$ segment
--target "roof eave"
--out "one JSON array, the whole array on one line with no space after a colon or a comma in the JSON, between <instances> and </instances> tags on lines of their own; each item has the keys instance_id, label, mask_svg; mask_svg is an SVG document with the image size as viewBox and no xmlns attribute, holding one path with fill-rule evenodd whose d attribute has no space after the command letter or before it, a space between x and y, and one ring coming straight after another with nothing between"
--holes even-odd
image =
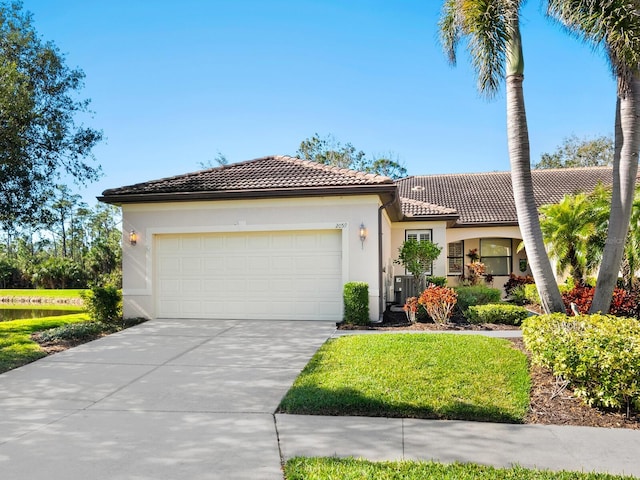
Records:
<instances>
[{"instance_id":1,"label":"roof eave","mask_svg":"<svg viewBox=\"0 0 640 480\"><path fill-rule=\"evenodd\" d=\"M518 226L518 221L488 221L486 222L458 222L453 226L456 228L466 228L489 227L497 227L514 226Z\"/></svg>"},{"instance_id":2,"label":"roof eave","mask_svg":"<svg viewBox=\"0 0 640 480\"><path fill-rule=\"evenodd\" d=\"M316 197L321 196L330 196L376 194L381 195L387 194L392 195L396 189L396 185L392 183L379 184L313 187L282 189L266 189L219 191L187 192L152 193L136 193L110 194L105 191L102 196L96 197L100 202L119 205L123 204L144 203L179 202L217 200L257 199L270 198L288 198L304 196Z\"/></svg>"}]
</instances>

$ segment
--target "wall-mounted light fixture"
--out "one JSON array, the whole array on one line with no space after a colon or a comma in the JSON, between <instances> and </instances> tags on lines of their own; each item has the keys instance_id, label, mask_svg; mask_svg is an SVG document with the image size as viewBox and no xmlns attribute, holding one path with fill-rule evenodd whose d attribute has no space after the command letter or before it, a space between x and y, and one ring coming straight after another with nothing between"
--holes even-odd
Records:
<instances>
[{"instance_id":1,"label":"wall-mounted light fixture","mask_svg":"<svg viewBox=\"0 0 640 480\"><path fill-rule=\"evenodd\" d=\"M135 246L136 245L138 240L138 236L135 230L131 230L129 234L129 241L131 246Z\"/></svg>"},{"instance_id":2,"label":"wall-mounted light fixture","mask_svg":"<svg viewBox=\"0 0 640 480\"><path fill-rule=\"evenodd\" d=\"M367 230L364 224L365 223L361 223L359 231L359 236L362 246L362 250L364 247L364 243L367 237Z\"/></svg>"}]
</instances>

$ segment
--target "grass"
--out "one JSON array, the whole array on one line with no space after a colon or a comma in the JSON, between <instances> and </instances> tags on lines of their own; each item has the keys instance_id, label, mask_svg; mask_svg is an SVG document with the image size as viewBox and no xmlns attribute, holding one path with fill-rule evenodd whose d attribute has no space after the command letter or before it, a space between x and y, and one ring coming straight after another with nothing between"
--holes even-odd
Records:
<instances>
[{"instance_id":1,"label":"grass","mask_svg":"<svg viewBox=\"0 0 640 480\"><path fill-rule=\"evenodd\" d=\"M80 298L80 293L84 291L83 289L0 289L0 297L35 297L58 298Z\"/></svg>"},{"instance_id":2,"label":"grass","mask_svg":"<svg viewBox=\"0 0 640 480\"><path fill-rule=\"evenodd\" d=\"M85 322L89 320L88 316L83 313L76 314L20 320L0 322L0 373L10 370L46 356L46 354L37 343L30 339L32 333L62 326L67 324Z\"/></svg>"},{"instance_id":3,"label":"grass","mask_svg":"<svg viewBox=\"0 0 640 480\"><path fill-rule=\"evenodd\" d=\"M24 304L25 303L15 304L6 304L0 303L0 310L4 309L13 310L60 310L62 311L67 310L72 311L76 311L80 312L85 310L85 306L70 304L34 304L30 303Z\"/></svg>"},{"instance_id":4,"label":"grass","mask_svg":"<svg viewBox=\"0 0 640 480\"><path fill-rule=\"evenodd\" d=\"M522 423L529 404L530 381L526 355L510 347L509 341L481 336L463 336L451 334L424 335L420 334L382 334L349 336L331 340L319 349L281 402L280 411L287 413L324 415L350 415L452 419Z\"/></svg>"},{"instance_id":5,"label":"grass","mask_svg":"<svg viewBox=\"0 0 640 480\"><path fill-rule=\"evenodd\" d=\"M391 462L372 462L364 460L331 458L292 458L286 464L284 470L286 480L413 480L437 479L442 480L595 480L630 480L634 477L594 473L570 472L566 471L558 472L553 472L545 470L535 470L518 467L503 469L473 464L443 464L432 462L417 462L413 461Z\"/></svg>"}]
</instances>

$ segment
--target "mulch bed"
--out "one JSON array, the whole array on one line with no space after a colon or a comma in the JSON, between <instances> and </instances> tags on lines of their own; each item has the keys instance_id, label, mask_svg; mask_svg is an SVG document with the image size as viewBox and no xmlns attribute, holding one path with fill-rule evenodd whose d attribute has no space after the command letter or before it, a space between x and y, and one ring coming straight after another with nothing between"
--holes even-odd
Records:
<instances>
[{"instance_id":1,"label":"mulch bed","mask_svg":"<svg viewBox=\"0 0 640 480\"><path fill-rule=\"evenodd\" d=\"M604 411L587 405L580 399L574 396L570 388L558 380L548 369L533 365L529 368L532 384L530 399L530 410L524 422L530 424L567 425L612 428L619 428L640 429L640 415L637 411L630 419L626 419L624 414L619 412ZM425 323L417 322L413 324L399 321L395 322L385 322L379 325L357 326L339 325L338 329L349 330L418 331L503 330L519 330L516 326L494 324L474 325L462 323L454 323L442 326L431 323ZM510 339L514 347L522 351L530 358L529 352L525 348L521 338Z\"/></svg>"}]
</instances>

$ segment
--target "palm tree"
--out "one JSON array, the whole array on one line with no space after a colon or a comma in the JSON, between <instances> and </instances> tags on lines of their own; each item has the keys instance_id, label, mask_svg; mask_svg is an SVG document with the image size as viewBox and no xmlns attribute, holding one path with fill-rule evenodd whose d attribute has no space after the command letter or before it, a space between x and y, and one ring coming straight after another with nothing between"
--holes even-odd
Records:
<instances>
[{"instance_id":1,"label":"palm tree","mask_svg":"<svg viewBox=\"0 0 640 480\"><path fill-rule=\"evenodd\" d=\"M604 246L601 240L606 230L609 213L610 192L600 185L593 194L580 193L575 195L565 195L559 203L555 204L545 205L540 208L541 218L541 226L545 243L550 255L556 259L557 272L561 274L568 268L575 285L585 284L586 276L596 269L600 261Z\"/></svg>"},{"instance_id":2,"label":"palm tree","mask_svg":"<svg viewBox=\"0 0 640 480\"><path fill-rule=\"evenodd\" d=\"M617 79L617 96L615 130L612 198L608 233L601 266L598 276L591 312L608 311L620 269L631 215L638 165L638 152L640 148L640 53L640 6L637 0L548 0L548 14L563 24L568 30L596 47L604 47L609 62Z\"/></svg>"},{"instance_id":3,"label":"palm tree","mask_svg":"<svg viewBox=\"0 0 640 480\"><path fill-rule=\"evenodd\" d=\"M519 223L532 272L535 279L544 312L564 312L565 308L545 249L534 197L530 166L530 149L523 91L524 63L518 17L523 0L445 0L439 25L443 45L451 63L455 66L457 45L465 37L478 78L478 87L480 92L490 97L495 95L502 81L506 80L508 146L514 199Z\"/></svg>"}]
</instances>

